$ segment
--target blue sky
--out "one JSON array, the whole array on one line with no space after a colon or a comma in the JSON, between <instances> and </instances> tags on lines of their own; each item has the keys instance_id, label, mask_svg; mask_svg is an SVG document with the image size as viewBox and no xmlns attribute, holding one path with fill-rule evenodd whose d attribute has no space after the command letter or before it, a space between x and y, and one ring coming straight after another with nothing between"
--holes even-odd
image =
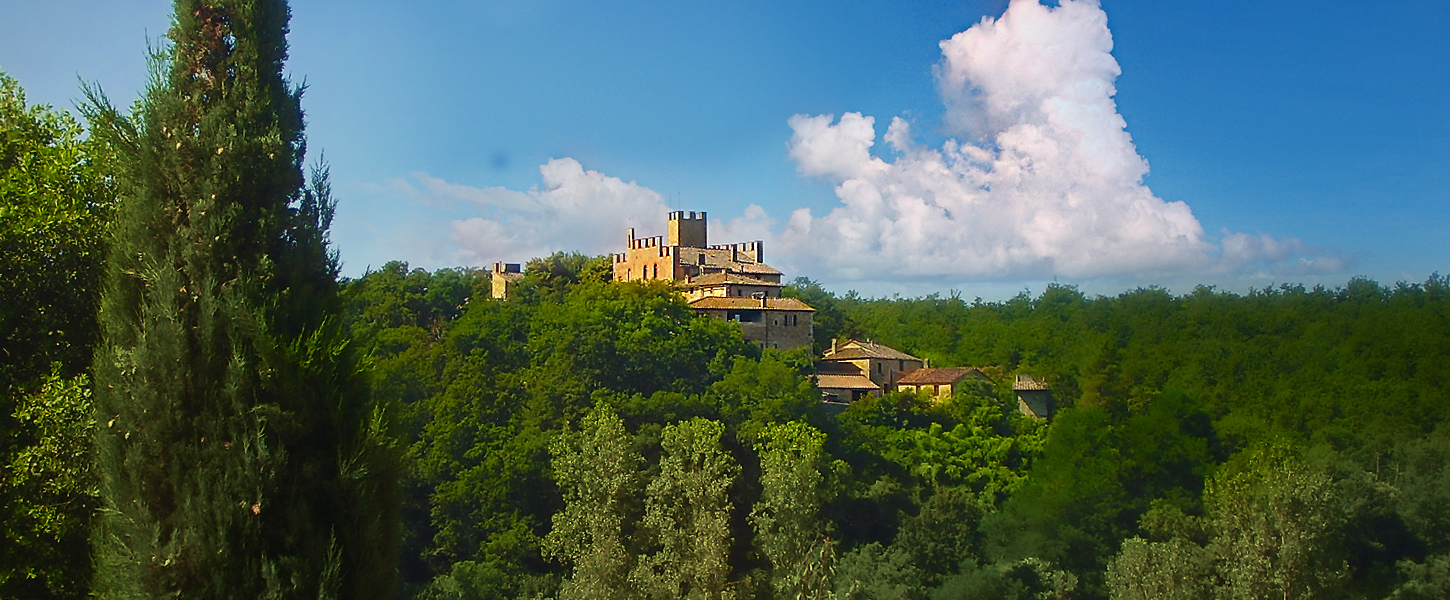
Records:
<instances>
[{"instance_id":1,"label":"blue sky","mask_svg":"<svg viewBox=\"0 0 1450 600\"><path fill-rule=\"evenodd\" d=\"M664 209L709 210L714 242L766 239L768 260L788 273L873 295L960 290L965 296L1001 297L1057 279L1102 294L1150 284L1185 291L1198 282L1236 290L1285 282L1340 284L1352 276L1418 281L1450 264L1450 6L1434 2L1083 2L1047 9L1030 2L795 2L314 2L294 1L289 72L306 83L309 149L330 162L339 208L332 235L350 276L397 258L425 268L519 260L552 250L618 251L626 225L662 234ZM145 81L144 47L165 31L171 6L154 0L7 2L0 8L0 67L21 82L32 101L71 107L79 78L99 82L118 103L133 99Z\"/></svg>"}]
</instances>

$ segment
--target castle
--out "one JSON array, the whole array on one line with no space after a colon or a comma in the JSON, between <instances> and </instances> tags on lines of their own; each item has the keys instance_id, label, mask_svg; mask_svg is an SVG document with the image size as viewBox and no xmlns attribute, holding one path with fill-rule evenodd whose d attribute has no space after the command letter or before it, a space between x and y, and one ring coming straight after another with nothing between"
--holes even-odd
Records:
<instances>
[{"instance_id":1,"label":"castle","mask_svg":"<svg viewBox=\"0 0 1450 600\"><path fill-rule=\"evenodd\" d=\"M767 347L785 350L812 347L814 309L798 299L782 297L782 272L764 263L764 245L761 240L709 246L706 212L673 211L667 214L667 235L638 238L633 227L628 229L625 252L611 255L614 281L664 280L679 288L690 307L700 314L737 323L745 340ZM992 381L980 368L931 368L925 360L871 341L835 340L817 363L816 384L826 402L844 404L893 390L926 394L938 398L949 397L970 380ZM1050 418L1056 405L1047 385L1028 375L1018 375L1013 387L1022 413L1039 418ZM495 263L492 272L491 296L503 300L511 295L513 286L523 277L521 264Z\"/></svg>"},{"instance_id":2,"label":"castle","mask_svg":"<svg viewBox=\"0 0 1450 600\"><path fill-rule=\"evenodd\" d=\"M667 214L667 235L637 238L633 227L628 229L625 253L613 254L613 276L616 281L667 280L678 286L692 309L701 314L738 323L746 340L767 347L783 349L809 348L812 341L812 317L814 309L797 299L780 297L782 273L764 263L764 244L760 240L713 246L708 244L706 212L675 211Z\"/></svg>"}]
</instances>

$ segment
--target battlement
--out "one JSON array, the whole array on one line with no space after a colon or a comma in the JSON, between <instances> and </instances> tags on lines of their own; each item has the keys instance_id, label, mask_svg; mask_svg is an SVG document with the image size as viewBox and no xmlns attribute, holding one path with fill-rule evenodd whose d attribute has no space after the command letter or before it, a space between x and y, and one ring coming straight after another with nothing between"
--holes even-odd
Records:
<instances>
[{"instance_id":1,"label":"battlement","mask_svg":"<svg viewBox=\"0 0 1450 600\"><path fill-rule=\"evenodd\" d=\"M731 252L731 260L735 262L746 262L763 263L763 241L757 240L755 241L710 246L709 248L713 250L723 250Z\"/></svg>"},{"instance_id":2,"label":"battlement","mask_svg":"<svg viewBox=\"0 0 1450 600\"><path fill-rule=\"evenodd\" d=\"M663 247L667 246L664 242L664 236L655 236L644 238L633 238L633 229L631 228L629 237L627 243L627 247L632 250L654 247Z\"/></svg>"},{"instance_id":3,"label":"battlement","mask_svg":"<svg viewBox=\"0 0 1450 600\"><path fill-rule=\"evenodd\" d=\"M667 214L667 229L668 245L701 248L707 247L707 225L706 212L682 211L674 211Z\"/></svg>"},{"instance_id":4,"label":"battlement","mask_svg":"<svg viewBox=\"0 0 1450 600\"><path fill-rule=\"evenodd\" d=\"M667 221L702 221L706 220L706 211L672 211L667 214Z\"/></svg>"}]
</instances>

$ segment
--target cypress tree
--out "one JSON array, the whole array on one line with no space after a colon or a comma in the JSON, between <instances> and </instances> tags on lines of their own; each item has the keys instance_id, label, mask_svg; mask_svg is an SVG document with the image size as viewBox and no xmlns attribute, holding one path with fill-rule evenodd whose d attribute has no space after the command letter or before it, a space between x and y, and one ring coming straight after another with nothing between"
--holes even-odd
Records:
<instances>
[{"instance_id":1,"label":"cypress tree","mask_svg":"<svg viewBox=\"0 0 1450 600\"><path fill-rule=\"evenodd\" d=\"M284 0L177 0L168 46L153 56L153 81L130 117L119 117L100 98L91 109L108 119L124 165L118 178L120 203L100 315L102 338L95 360L98 457L103 510L93 535L96 555L95 592L101 597L272 598L387 597L395 578L397 456L342 337L335 326L337 261L325 237L334 210L323 168L305 177L301 90L283 77L289 11Z\"/></svg>"}]
</instances>

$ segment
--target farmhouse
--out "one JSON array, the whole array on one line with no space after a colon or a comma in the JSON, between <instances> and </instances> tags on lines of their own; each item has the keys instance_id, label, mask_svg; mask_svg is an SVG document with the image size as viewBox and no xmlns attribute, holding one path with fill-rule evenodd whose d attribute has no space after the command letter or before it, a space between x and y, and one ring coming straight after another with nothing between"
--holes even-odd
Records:
<instances>
[{"instance_id":1,"label":"farmhouse","mask_svg":"<svg viewBox=\"0 0 1450 600\"><path fill-rule=\"evenodd\" d=\"M947 398L960 391L965 384L974 381L992 383L992 378L982 369L971 367L933 368L924 360L875 342L848 339L844 341L832 339L832 347L815 363L817 386L825 403L850 403L867 396L880 396L888 391L925 392L937 399ZM1050 419L1056 407L1048 385L1029 375L1016 375L1014 390L1019 402L1019 412L1037 418Z\"/></svg>"},{"instance_id":2,"label":"farmhouse","mask_svg":"<svg viewBox=\"0 0 1450 600\"><path fill-rule=\"evenodd\" d=\"M843 341L833 340L831 348L827 350L818 365L819 372L822 364L829 365L825 368L840 369L847 365L855 368L856 372L868 379L882 390L892 390L902 376L925 366L925 361L887 346L870 341L848 340Z\"/></svg>"},{"instance_id":3,"label":"farmhouse","mask_svg":"<svg viewBox=\"0 0 1450 600\"><path fill-rule=\"evenodd\" d=\"M896 389L900 391L915 392L924 391L939 398L950 397L965 382L970 380L991 381L980 369L969 367L957 368L921 368L906 374L896 382Z\"/></svg>"}]
</instances>

